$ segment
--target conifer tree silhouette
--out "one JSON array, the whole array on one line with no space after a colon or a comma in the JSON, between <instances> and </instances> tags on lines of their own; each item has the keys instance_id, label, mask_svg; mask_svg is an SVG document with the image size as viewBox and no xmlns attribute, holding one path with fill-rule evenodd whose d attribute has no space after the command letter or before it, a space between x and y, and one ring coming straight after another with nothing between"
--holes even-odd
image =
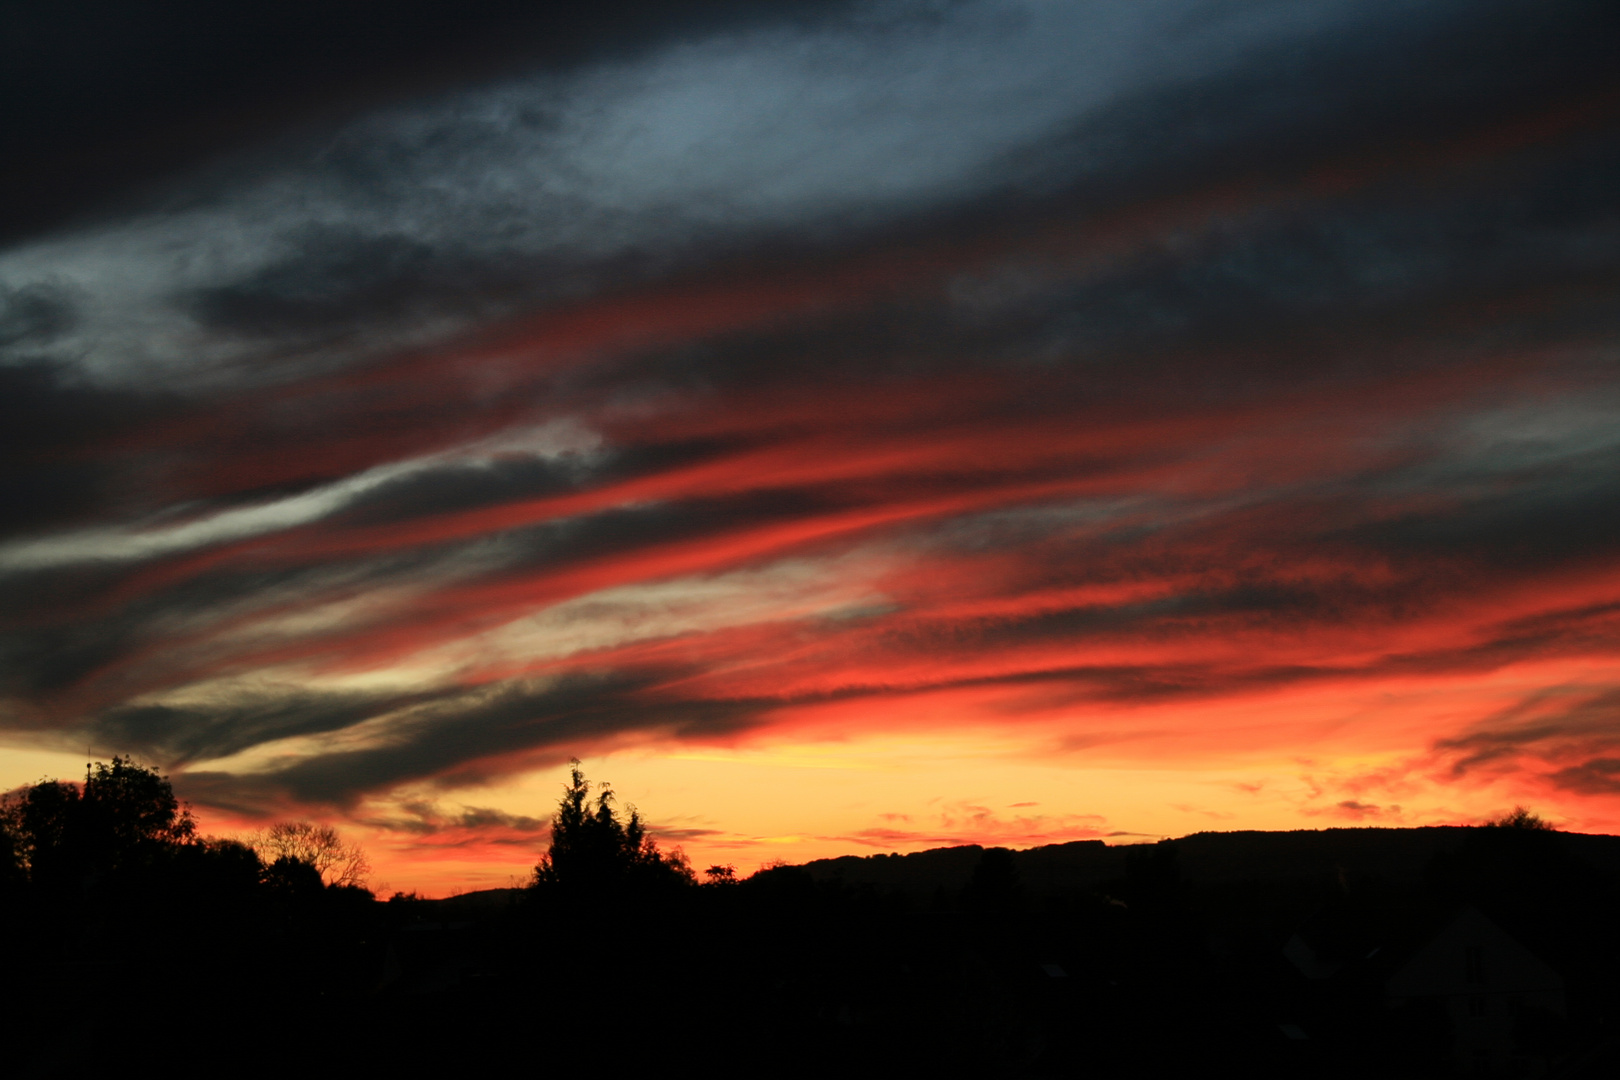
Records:
<instances>
[{"instance_id":1,"label":"conifer tree silhouette","mask_svg":"<svg viewBox=\"0 0 1620 1080\"><path fill-rule=\"evenodd\" d=\"M610 784L598 784L594 799L578 759L571 759L570 776L552 823L550 847L535 868L533 884L541 889L576 894L600 894L635 887L692 883L695 877L681 852L663 854L647 832L636 808L630 806L627 818L621 819Z\"/></svg>"}]
</instances>

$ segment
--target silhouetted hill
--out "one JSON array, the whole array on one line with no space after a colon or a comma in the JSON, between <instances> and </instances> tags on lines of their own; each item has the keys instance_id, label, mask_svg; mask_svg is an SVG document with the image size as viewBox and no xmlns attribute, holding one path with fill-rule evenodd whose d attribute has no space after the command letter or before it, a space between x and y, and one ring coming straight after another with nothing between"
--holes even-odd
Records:
<instances>
[{"instance_id":1,"label":"silhouetted hill","mask_svg":"<svg viewBox=\"0 0 1620 1080\"><path fill-rule=\"evenodd\" d=\"M1124 876L1129 854L1164 845L1174 846L1183 879L1200 883L1302 880L1342 874L1380 878L1393 883L1416 883L1435 854L1458 851L1471 830L1465 827L1426 827L1418 828L1332 828L1323 830L1202 832L1154 844L1107 845L1100 839L1042 846L1014 852L1014 864L1023 885L1037 896L1088 890ZM898 855L846 856L809 862L802 867L816 880L926 897L938 890L957 891L968 883L984 849L976 844ZM1620 877L1620 836L1558 832L1556 839L1566 852L1607 873Z\"/></svg>"},{"instance_id":2,"label":"silhouetted hill","mask_svg":"<svg viewBox=\"0 0 1620 1080\"><path fill-rule=\"evenodd\" d=\"M508 912L513 906L521 902L526 893L523 888L504 887L470 891L439 899L411 900L412 904L419 906L420 913L423 917L444 920L479 918Z\"/></svg>"}]
</instances>

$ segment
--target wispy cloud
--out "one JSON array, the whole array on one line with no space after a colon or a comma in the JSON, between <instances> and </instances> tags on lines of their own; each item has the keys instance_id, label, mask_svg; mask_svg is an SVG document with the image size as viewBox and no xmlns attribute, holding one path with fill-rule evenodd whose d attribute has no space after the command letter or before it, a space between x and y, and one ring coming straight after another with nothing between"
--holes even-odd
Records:
<instances>
[{"instance_id":1,"label":"wispy cloud","mask_svg":"<svg viewBox=\"0 0 1620 1080\"><path fill-rule=\"evenodd\" d=\"M155 523L145 527L99 528L0 545L0 572L44 569L73 563L137 561L307 525L339 512L372 493L434 469L458 465L485 466L501 458L533 457L545 460L582 456L600 447L599 437L575 424L560 421L533 432L511 432L445 452L374 466L357 474L286 497L240 507L204 513L172 524Z\"/></svg>"}]
</instances>

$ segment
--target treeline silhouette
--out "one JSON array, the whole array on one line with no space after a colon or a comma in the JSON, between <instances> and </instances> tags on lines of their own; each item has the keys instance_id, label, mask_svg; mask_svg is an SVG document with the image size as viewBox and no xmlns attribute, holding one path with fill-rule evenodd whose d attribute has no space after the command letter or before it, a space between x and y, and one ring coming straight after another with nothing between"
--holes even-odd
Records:
<instances>
[{"instance_id":1,"label":"treeline silhouette","mask_svg":"<svg viewBox=\"0 0 1620 1080\"><path fill-rule=\"evenodd\" d=\"M84 783L45 781L14 792L0 807L0 917L6 929L0 944L0 1022L8 1076L101 1076L137 1057L151 1060L161 1073L243 1072L273 1074L309 1067L305 1054L326 1041L316 1033L294 1040L256 1030L256 1016L291 1009L318 1033L325 1001L366 992L377 927L372 893L353 884L328 885L313 860L288 854L266 861L246 842L201 836L164 776L129 760L89 765Z\"/></svg>"},{"instance_id":2,"label":"treeline silhouette","mask_svg":"<svg viewBox=\"0 0 1620 1080\"><path fill-rule=\"evenodd\" d=\"M551 840L529 886L429 901L399 894L379 902L329 858L326 881L314 855L203 837L158 772L117 759L91 767L84 784L41 783L11 795L0 818L0 917L4 917L5 1044L17 1075L102 1076L140 1056L166 1075L606 1071L616 1074L1139 1076L1202 1074L1235 1064L1248 1076L1448 1076L1463 1070L1448 1017L1431 1004L1392 1006L1382 991L1389 963L1464 908L1477 908L1563 975L1569 1007L1558 1014L1514 1006L1510 1070L1568 1076L1611 1076L1620 996L1615 877L1620 839L1559 834L1525 811L1490 828L1200 836L1121 849L1088 844L1022 851L969 848L768 868L741 880L728 865L696 873L679 852L660 851L635 809L620 811L609 788L588 783L575 762L552 824Z\"/></svg>"}]
</instances>

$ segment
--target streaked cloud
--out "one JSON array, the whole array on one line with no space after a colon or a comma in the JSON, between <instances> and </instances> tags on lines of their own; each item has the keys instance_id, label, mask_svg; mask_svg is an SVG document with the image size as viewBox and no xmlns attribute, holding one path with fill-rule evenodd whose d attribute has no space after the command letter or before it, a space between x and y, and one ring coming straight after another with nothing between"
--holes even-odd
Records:
<instances>
[{"instance_id":1,"label":"streaked cloud","mask_svg":"<svg viewBox=\"0 0 1620 1080\"><path fill-rule=\"evenodd\" d=\"M207 513L172 524L153 524L144 528L102 528L0 545L0 572L43 569L56 566L95 561L138 561L314 523L342 510L370 494L430 470L447 466L486 466L494 459L530 456L549 461L597 450L600 442L591 434L563 421L536 432L511 432L448 452L371 467L355 475L271 501Z\"/></svg>"}]
</instances>

